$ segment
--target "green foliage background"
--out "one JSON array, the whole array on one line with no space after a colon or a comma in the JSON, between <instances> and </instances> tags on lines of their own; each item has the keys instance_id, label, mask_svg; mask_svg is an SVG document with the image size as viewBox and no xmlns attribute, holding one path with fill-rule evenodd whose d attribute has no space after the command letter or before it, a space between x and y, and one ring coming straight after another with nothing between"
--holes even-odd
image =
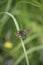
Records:
<instances>
[{"instance_id":1,"label":"green foliage background","mask_svg":"<svg viewBox=\"0 0 43 65\"><path fill-rule=\"evenodd\" d=\"M13 56L14 64L15 65L15 64L18 65L27 65L26 62L25 57L23 57L24 52L23 51L22 44L21 46L21 41L15 34L15 32L17 32L15 25L11 17L3 13L3 15L1 12L9 12L13 15L14 15L20 27L20 29L29 29L33 31L31 33L26 35L24 42L24 44L26 48L26 49L29 53L29 49L34 48L32 47L36 47L42 45L43 47L43 0L0 0L0 47L1 49L2 47L3 51L2 55L0 51L0 65L3 65L3 61L6 55L9 54ZM40 63L40 51L36 51L28 55L28 60L29 58L30 65L39 65ZM3 46L6 41L8 41L12 42L13 46L13 48L11 49L4 48L4 46ZM6 40L6 35L8 34L9 35L9 39Z\"/></svg>"}]
</instances>

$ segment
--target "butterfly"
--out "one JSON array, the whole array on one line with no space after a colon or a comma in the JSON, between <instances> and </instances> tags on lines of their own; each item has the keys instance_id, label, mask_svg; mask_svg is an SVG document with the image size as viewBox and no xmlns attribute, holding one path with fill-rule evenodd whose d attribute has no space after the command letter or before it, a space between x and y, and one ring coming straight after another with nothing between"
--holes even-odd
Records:
<instances>
[{"instance_id":1,"label":"butterfly","mask_svg":"<svg viewBox=\"0 0 43 65\"><path fill-rule=\"evenodd\" d=\"M21 30L17 32L16 31L16 36L18 36L18 37L23 39L24 40L26 34L30 33L32 31L30 30Z\"/></svg>"}]
</instances>

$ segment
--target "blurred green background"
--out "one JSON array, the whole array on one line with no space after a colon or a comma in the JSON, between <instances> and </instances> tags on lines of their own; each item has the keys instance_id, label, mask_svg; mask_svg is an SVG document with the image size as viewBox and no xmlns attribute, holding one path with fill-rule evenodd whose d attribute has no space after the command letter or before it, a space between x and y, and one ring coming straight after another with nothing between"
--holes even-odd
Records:
<instances>
[{"instance_id":1,"label":"blurred green background","mask_svg":"<svg viewBox=\"0 0 43 65\"><path fill-rule=\"evenodd\" d=\"M43 0L0 0L0 60L0 65L3 65L3 62L7 54L8 56L8 54L11 55L13 57L13 61L14 61L13 65L27 65L26 62L26 60L24 56L23 57L24 52L21 44L21 40L15 35L15 32L17 32L15 25L11 17L5 14L6 13L1 13L2 12L9 12L13 15L14 15L19 25L20 29L27 29L32 30L32 32L26 35L24 42L25 47L28 52L29 50L29 49L33 48L34 46L34 48L41 45L43 46ZM31 65L43 65L43 50L38 50L40 51L36 51L28 55L29 63ZM10 42L12 47L11 48L9 47L10 48L5 47L6 42L10 43L8 42Z\"/></svg>"}]
</instances>

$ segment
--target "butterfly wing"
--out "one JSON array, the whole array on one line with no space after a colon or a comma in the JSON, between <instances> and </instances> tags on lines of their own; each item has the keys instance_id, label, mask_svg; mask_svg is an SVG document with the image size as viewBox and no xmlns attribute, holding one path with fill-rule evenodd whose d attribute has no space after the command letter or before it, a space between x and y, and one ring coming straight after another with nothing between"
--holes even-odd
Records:
<instances>
[{"instance_id":1,"label":"butterfly wing","mask_svg":"<svg viewBox=\"0 0 43 65\"><path fill-rule=\"evenodd\" d=\"M27 34L31 32L31 30L24 30L24 34Z\"/></svg>"},{"instance_id":2,"label":"butterfly wing","mask_svg":"<svg viewBox=\"0 0 43 65\"><path fill-rule=\"evenodd\" d=\"M17 37L22 38L21 34L18 32L15 33Z\"/></svg>"}]
</instances>

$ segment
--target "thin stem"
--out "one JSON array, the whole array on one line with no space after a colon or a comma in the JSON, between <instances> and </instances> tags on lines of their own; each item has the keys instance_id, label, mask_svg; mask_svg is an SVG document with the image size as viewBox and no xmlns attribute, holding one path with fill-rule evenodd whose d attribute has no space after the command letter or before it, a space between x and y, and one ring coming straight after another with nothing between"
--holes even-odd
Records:
<instances>
[{"instance_id":1,"label":"thin stem","mask_svg":"<svg viewBox=\"0 0 43 65\"><path fill-rule=\"evenodd\" d=\"M15 18L12 14L8 12L3 12L6 14L10 16L13 20L17 30L17 31L21 30L19 28L19 26L16 19Z\"/></svg>"},{"instance_id":2,"label":"thin stem","mask_svg":"<svg viewBox=\"0 0 43 65\"><path fill-rule=\"evenodd\" d=\"M42 50L43 49L43 45L38 45L40 46L37 46L27 50L27 54L29 55L35 52L36 51ZM18 65L24 58L24 52L17 60L14 64L14 65Z\"/></svg>"},{"instance_id":3,"label":"thin stem","mask_svg":"<svg viewBox=\"0 0 43 65\"><path fill-rule=\"evenodd\" d=\"M25 48L23 40L21 38L22 45L25 55L27 63L27 65L29 65L29 62L26 50L26 48Z\"/></svg>"},{"instance_id":4,"label":"thin stem","mask_svg":"<svg viewBox=\"0 0 43 65\"><path fill-rule=\"evenodd\" d=\"M20 30L17 20L15 18L11 13L7 12L2 12L0 13L4 13L10 16L13 20L17 30L18 32ZM24 52L27 64L28 65L29 65L29 62L28 57L26 52L26 48L25 48L23 40L21 38L21 41Z\"/></svg>"}]
</instances>

